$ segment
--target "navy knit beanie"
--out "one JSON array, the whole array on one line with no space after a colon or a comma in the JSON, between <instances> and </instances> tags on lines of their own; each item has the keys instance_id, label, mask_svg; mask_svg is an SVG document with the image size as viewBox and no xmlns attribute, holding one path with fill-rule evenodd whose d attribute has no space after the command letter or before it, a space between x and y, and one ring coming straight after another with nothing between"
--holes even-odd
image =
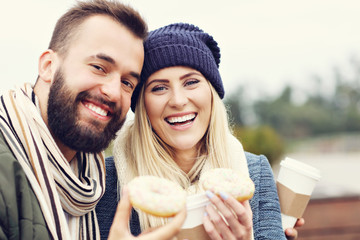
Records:
<instances>
[{"instance_id":1,"label":"navy knit beanie","mask_svg":"<svg viewBox=\"0 0 360 240\"><path fill-rule=\"evenodd\" d=\"M174 23L150 32L147 39L145 40L144 47L145 52L144 63L141 75L141 81L136 88L132 96L131 109L135 111L136 102L142 85L150 75L159 70L167 67L176 66L186 66L197 70L203 74L206 79L210 82L217 92L222 100L224 96L224 89L218 68L220 61L220 50L216 41L208 34L194 25L183 23Z\"/></svg>"}]
</instances>

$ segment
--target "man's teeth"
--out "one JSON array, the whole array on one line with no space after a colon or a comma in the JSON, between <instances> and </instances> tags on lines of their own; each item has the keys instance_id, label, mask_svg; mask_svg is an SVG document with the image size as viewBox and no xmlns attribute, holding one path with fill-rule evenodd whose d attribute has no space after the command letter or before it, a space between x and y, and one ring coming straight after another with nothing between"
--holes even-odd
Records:
<instances>
[{"instance_id":1,"label":"man's teeth","mask_svg":"<svg viewBox=\"0 0 360 240\"><path fill-rule=\"evenodd\" d=\"M103 109L99 107L92 104L86 104L86 107L98 114L102 116L107 116L107 111L106 111Z\"/></svg>"},{"instance_id":2,"label":"man's teeth","mask_svg":"<svg viewBox=\"0 0 360 240\"><path fill-rule=\"evenodd\" d=\"M166 120L170 123L181 123L192 119L195 118L196 115L194 114L191 114L187 115L179 117L171 117Z\"/></svg>"}]
</instances>

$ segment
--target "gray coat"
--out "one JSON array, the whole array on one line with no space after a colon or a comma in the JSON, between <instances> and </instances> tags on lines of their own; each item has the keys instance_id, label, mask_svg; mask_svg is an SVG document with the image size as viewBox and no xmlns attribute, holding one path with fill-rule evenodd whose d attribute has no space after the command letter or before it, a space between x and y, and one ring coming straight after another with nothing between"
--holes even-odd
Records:
<instances>
[{"instance_id":1,"label":"gray coat","mask_svg":"<svg viewBox=\"0 0 360 240\"><path fill-rule=\"evenodd\" d=\"M12 153L5 141L3 136L0 131L0 240L34 239L41 240L50 239L50 235L45 222L39 203L21 166Z\"/></svg>"}]
</instances>

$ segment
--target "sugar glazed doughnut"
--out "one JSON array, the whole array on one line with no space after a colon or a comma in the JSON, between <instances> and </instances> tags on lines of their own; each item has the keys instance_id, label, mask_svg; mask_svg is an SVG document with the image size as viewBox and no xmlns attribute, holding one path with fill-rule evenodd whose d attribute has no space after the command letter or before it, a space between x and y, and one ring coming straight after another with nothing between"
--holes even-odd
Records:
<instances>
[{"instance_id":1,"label":"sugar glazed doughnut","mask_svg":"<svg viewBox=\"0 0 360 240\"><path fill-rule=\"evenodd\" d=\"M130 201L133 206L145 212L155 216L162 217L172 217L177 213L185 206L186 200L186 192L178 184L167 179L162 178L154 176L138 176L130 181L128 185Z\"/></svg>"},{"instance_id":2,"label":"sugar glazed doughnut","mask_svg":"<svg viewBox=\"0 0 360 240\"><path fill-rule=\"evenodd\" d=\"M229 194L239 201L244 201L252 198L253 194L254 194L255 188L254 184L250 177L246 175L239 171L234 170L225 168L216 168L204 172L200 178L200 184L205 190L209 190L218 195L222 192L228 193Z\"/></svg>"}]
</instances>

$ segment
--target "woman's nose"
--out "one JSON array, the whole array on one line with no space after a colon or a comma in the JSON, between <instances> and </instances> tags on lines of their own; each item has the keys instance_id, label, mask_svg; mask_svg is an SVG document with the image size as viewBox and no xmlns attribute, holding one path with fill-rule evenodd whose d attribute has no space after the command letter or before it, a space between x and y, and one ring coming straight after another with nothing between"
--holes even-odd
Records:
<instances>
[{"instance_id":1,"label":"woman's nose","mask_svg":"<svg viewBox=\"0 0 360 240\"><path fill-rule=\"evenodd\" d=\"M175 107L181 107L185 106L188 101L188 99L184 91L180 90L174 90L172 94L169 101L170 106Z\"/></svg>"}]
</instances>

